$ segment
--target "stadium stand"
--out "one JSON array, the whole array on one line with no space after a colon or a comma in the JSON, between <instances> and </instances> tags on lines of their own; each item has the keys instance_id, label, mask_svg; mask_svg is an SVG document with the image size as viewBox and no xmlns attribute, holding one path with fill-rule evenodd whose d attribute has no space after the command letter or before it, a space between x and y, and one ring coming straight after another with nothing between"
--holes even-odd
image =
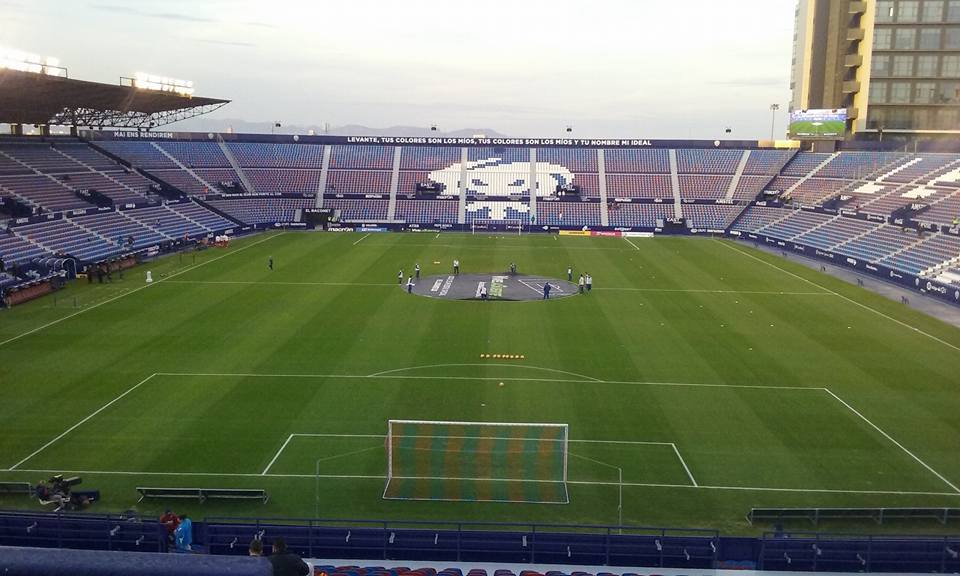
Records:
<instances>
[{"instance_id":1,"label":"stadium stand","mask_svg":"<svg viewBox=\"0 0 960 576\"><path fill-rule=\"evenodd\" d=\"M389 202L385 200L359 199L347 199L331 198L324 201L324 206L339 212L340 221L386 221Z\"/></svg>"},{"instance_id":2,"label":"stadium stand","mask_svg":"<svg viewBox=\"0 0 960 576\"><path fill-rule=\"evenodd\" d=\"M917 232L907 231L892 225L882 224L879 228L836 247L836 250L844 254L872 262L876 262L893 254L907 248L918 241Z\"/></svg>"},{"instance_id":3,"label":"stadium stand","mask_svg":"<svg viewBox=\"0 0 960 576\"><path fill-rule=\"evenodd\" d=\"M230 162L216 142L187 142L165 141L157 143L160 147L188 168L219 168L230 167Z\"/></svg>"},{"instance_id":4,"label":"stadium stand","mask_svg":"<svg viewBox=\"0 0 960 576\"><path fill-rule=\"evenodd\" d=\"M860 152L853 151L840 154L834 158L821 169L811 175L822 178L867 179L880 173L893 163L901 159L903 154L884 152Z\"/></svg>"},{"instance_id":5,"label":"stadium stand","mask_svg":"<svg viewBox=\"0 0 960 576\"><path fill-rule=\"evenodd\" d=\"M338 169L390 170L393 165L394 147L388 146L356 146L334 145L332 149L329 168L333 170Z\"/></svg>"},{"instance_id":6,"label":"stadium stand","mask_svg":"<svg viewBox=\"0 0 960 576\"><path fill-rule=\"evenodd\" d=\"M666 175L628 174L608 174L606 176L608 198L635 198L668 199L673 198L673 192L670 177Z\"/></svg>"},{"instance_id":7,"label":"stadium stand","mask_svg":"<svg viewBox=\"0 0 960 576\"><path fill-rule=\"evenodd\" d=\"M457 147L402 147L400 170L416 170L433 171L447 168L461 160L461 149Z\"/></svg>"},{"instance_id":8,"label":"stadium stand","mask_svg":"<svg viewBox=\"0 0 960 576\"><path fill-rule=\"evenodd\" d=\"M331 170L328 175L325 195L342 194L390 194L391 173L387 171L355 170Z\"/></svg>"},{"instance_id":9,"label":"stadium stand","mask_svg":"<svg viewBox=\"0 0 960 576\"><path fill-rule=\"evenodd\" d=\"M592 173L574 173L574 177L572 183L580 187L581 191L581 197L589 197L596 198L600 196L599 181L599 175ZM551 189L551 193L555 192Z\"/></svg>"},{"instance_id":10,"label":"stadium stand","mask_svg":"<svg viewBox=\"0 0 960 576\"><path fill-rule=\"evenodd\" d=\"M583 202L538 202L537 207L537 224L556 226L563 225L571 222L577 225L596 226L601 225L600 204Z\"/></svg>"},{"instance_id":11,"label":"stadium stand","mask_svg":"<svg viewBox=\"0 0 960 576\"><path fill-rule=\"evenodd\" d=\"M63 218L43 222L16 226L9 229L15 234L53 253L72 256L82 261L97 261L121 253L121 248L108 239Z\"/></svg>"},{"instance_id":12,"label":"stadium stand","mask_svg":"<svg viewBox=\"0 0 960 576\"><path fill-rule=\"evenodd\" d=\"M150 171L150 174L177 189L189 195L196 196L209 194L216 191L211 189L188 172L179 168L171 170L158 170Z\"/></svg>"},{"instance_id":13,"label":"stadium stand","mask_svg":"<svg viewBox=\"0 0 960 576\"><path fill-rule=\"evenodd\" d=\"M742 150L733 150L679 149L677 155L678 173L683 174L732 174L736 171L743 154Z\"/></svg>"},{"instance_id":14,"label":"stadium stand","mask_svg":"<svg viewBox=\"0 0 960 576\"><path fill-rule=\"evenodd\" d=\"M211 231L200 224L185 217L167 206L159 206L127 211L126 215L172 238L181 238L185 236L193 237L206 234Z\"/></svg>"},{"instance_id":15,"label":"stadium stand","mask_svg":"<svg viewBox=\"0 0 960 576\"><path fill-rule=\"evenodd\" d=\"M543 162L560 165L565 167L575 174L580 173L598 173L598 168L597 151L594 149L572 148L539 148L536 150L537 158L537 162Z\"/></svg>"},{"instance_id":16,"label":"stadium stand","mask_svg":"<svg viewBox=\"0 0 960 576\"><path fill-rule=\"evenodd\" d=\"M68 188L56 180L44 175L34 174L27 175L16 175L0 177L0 189L18 197L25 199L33 205L41 207L46 210L54 212L79 208L91 207L91 204L79 198Z\"/></svg>"},{"instance_id":17,"label":"stadium stand","mask_svg":"<svg viewBox=\"0 0 960 576\"><path fill-rule=\"evenodd\" d=\"M136 141L108 141L98 141L96 145L113 154L129 162L134 166L152 171L159 169L174 169L179 168L175 162L161 152L152 142Z\"/></svg>"},{"instance_id":18,"label":"stadium stand","mask_svg":"<svg viewBox=\"0 0 960 576\"><path fill-rule=\"evenodd\" d=\"M110 211L70 219L82 227L110 240L129 251L141 249L161 242L170 238L155 230L131 218L125 216L123 212ZM132 245L127 245L130 238L134 239Z\"/></svg>"},{"instance_id":19,"label":"stadium stand","mask_svg":"<svg viewBox=\"0 0 960 576\"><path fill-rule=\"evenodd\" d=\"M726 230L743 210L742 206L731 205L727 204L691 204L683 206L683 213L689 228L698 229L721 230Z\"/></svg>"},{"instance_id":20,"label":"stadium stand","mask_svg":"<svg viewBox=\"0 0 960 576\"><path fill-rule=\"evenodd\" d=\"M0 232L0 255L7 265L18 265L27 263L36 258L45 256L50 254L48 251L27 239L15 235L7 231L5 232Z\"/></svg>"},{"instance_id":21,"label":"stadium stand","mask_svg":"<svg viewBox=\"0 0 960 576\"><path fill-rule=\"evenodd\" d=\"M903 159L901 164L886 174L880 177L877 181L900 183L914 183L925 184L929 182L946 168L954 165L960 160L959 156L946 154L922 154L909 157Z\"/></svg>"},{"instance_id":22,"label":"stadium stand","mask_svg":"<svg viewBox=\"0 0 960 576\"><path fill-rule=\"evenodd\" d=\"M771 179L769 176L742 176L738 183L732 199L736 201L751 201L756 199L766 188Z\"/></svg>"},{"instance_id":23,"label":"stadium stand","mask_svg":"<svg viewBox=\"0 0 960 576\"><path fill-rule=\"evenodd\" d=\"M752 150L742 173L746 175L762 175L771 177L779 172L781 167L790 159L793 151L787 150Z\"/></svg>"},{"instance_id":24,"label":"stadium stand","mask_svg":"<svg viewBox=\"0 0 960 576\"><path fill-rule=\"evenodd\" d=\"M786 239L792 239L810 231L814 228L819 226L834 218L830 215L815 212L801 211L795 211L784 219L770 224L761 229L760 232L777 238Z\"/></svg>"},{"instance_id":25,"label":"stadium stand","mask_svg":"<svg viewBox=\"0 0 960 576\"><path fill-rule=\"evenodd\" d=\"M117 180L113 179L111 175L97 172L88 172L84 173L59 175L58 179L63 185L76 191L89 190L94 190L110 198L113 202L118 204L143 202L147 200L145 196L129 188Z\"/></svg>"},{"instance_id":26,"label":"stadium stand","mask_svg":"<svg viewBox=\"0 0 960 576\"><path fill-rule=\"evenodd\" d=\"M782 169L781 174L785 176L803 177L809 174L825 161L830 158L831 154L821 153L800 152Z\"/></svg>"},{"instance_id":27,"label":"stadium stand","mask_svg":"<svg viewBox=\"0 0 960 576\"><path fill-rule=\"evenodd\" d=\"M279 169L245 168L244 172L255 188L257 193L286 193L309 194L315 195L318 191L321 178L321 170L293 169L289 168Z\"/></svg>"},{"instance_id":28,"label":"stadium stand","mask_svg":"<svg viewBox=\"0 0 960 576\"><path fill-rule=\"evenodd\" d=\"M960 218L960 192L956 192L938 191L938 194L924 199L924 202L931 204L930 208L920 213L916 217L920 222L939 223L953 225L955 221Z\"/></svg>"},{"instance_id":29,"label":"stadium stand","mask_svg":"<svg viewBox=\"0 0 960 576\"><path fill-rule=\"evenodd\" d=\"M794 202L807 206L818 205L827 199L836 195L851 185L850 181L845 180L818 178L808 178L800 183L790 194L790 199Z\"/></svg>"},{"instance_id":30,"label":"stadium stand","mask_svg":"<svg viewBox=\"0 0 960 576\"><path fill-rule=\"evenodd\" d=\"M795 238L796 242L830 251L835 247L854 238L868 233L875 230L879 227L879 223L851 218L838 217L831 220L829 225L819 227Z\"/></svg>"},{"instance_id":31,"label":"stadium stand","mask_svg":"<svg viewBox=\"0 0 960 576\"><path fill-rule=\"evenodd\" d=\"M204 227L208 231L223 231L235 227L237 223L226 219L215 213L193 202L186 202L188 203L168 204L167 208L187 219Z\"/></svg>"},{"instance_id":32,"label":"stadium stand","mask_svg":"<svg viewBox=\"0 0 960 576\"><path fill-rule=\"evenodd\" d=\"M396 219L410 223L420 223L424 224L441 223L457 223L459 202L455 200L398 200L397 204Z\"/></svg>"},{"instance_id":33,"label":"stadium stand","mask_svg":"<svg viewBox=\"0 0 960 576\"><path fill-rule=\"evenodd\" d=\"M605 149L604 154L605 158L604 165L607 174L619 174L623 173L636 174L670 174L669 150L663 149Z\"/></svg>"},{"instance_id":34,"label":"stadium stand","mask_svg":"<svg viewBox=\"0 0 960 576\"><path fill-rule=\"evenodd\" d=\"M221 212L228 214L231 218L246 224L255 224L281 222L297 222L297 213L304 209L313 207L316 201L312 198L219 198L206 200L206 203Z\"/></svg>"},{"instance_id":35,"label":"stadium stand","mask_svg":"<svg viewBox=\"0 0 960 576\"><path fill-rule=\"evenodd\" d=\"M324 145L303 144L244 143L231 142L227 146L245 172L247 168L288 168L317 169L321 168Z\"/></svg>"},{"instance_id":36,"label":"stadium stand","mask_svg":"<svg viewBox=\"0 0 960 576\"><path fill-rule=\"evenodd\" d=\"M612 203L609 207L608 217L611 226L650 227L658 226L663 220L676 217L673 204L659 203L648 204L644 203Z\"/></svg>"},{"instance_id":37,"label":"stadium stand","mask_svg":"<svg viewBox=\"0 0 960 576\"><path fill-rule=\"evenodd\" d=\"M716 199L723 198L727 193L728 189L731 185L732 177L728 176L681 175L679 176L680 190L680 195L682 199Z\"/></svg>"},{"instance_id":38,"label":"stadium stand","mask_svg":"<svg viewBox=\"0 0 960 576\"><path fill-rule=\"evenodd\" d=\"M502 148L480 147L472 147L468 149L468 161L475 161L499 159L501 163L530 162L530 152L528 148Z\"/></svg>"},{"instance_id":39,"label":"stadium stand","mask_svg":"<svg viewBox=\"0 0 960 576\"><path fill-rule=\"evenodd\" d=\"M881 260L881 264L912 274L919 274L931 268L943 265L947 261L953 260L960 256L960 238L937 233L918 243L910 246L904 250Z\"/></svg>"},{"instance_id":40,"label":"stadium stand","mask_svg":"<svg viewBox=\"0 0 960 576\"><path fill-rule=\"evenodd\" d=\"M772 207L760 206L750 206L739 218L731 228L736 231L754 233L771 224L792 214L793 210Z\"/></svg>"},{"instance_id":41,"label":"stadium stand","mask_svg":"<svg viewBox=\"0 0 960 576\"><path fill-rule=\"evenodd\" d=\"M506 221L513 220L521 220L525 222L529 221L529 206L527 203L518 201L481 201L468 203L465 214L467 224L480 220Z\"/></svg>"}]
</instances>

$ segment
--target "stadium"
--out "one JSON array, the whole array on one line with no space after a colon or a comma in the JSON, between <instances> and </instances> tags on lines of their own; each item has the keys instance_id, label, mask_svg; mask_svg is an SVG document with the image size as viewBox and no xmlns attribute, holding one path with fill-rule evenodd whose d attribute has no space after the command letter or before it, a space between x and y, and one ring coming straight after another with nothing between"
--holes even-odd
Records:
<instances>
[{"instance_id":1,"label":"stadium","mask_svg":"<svg viewBox=\"0 0 960 576\"><path fill-rule=\"evenodd\" d=\"M542 137L288 134L177 130L175 125L233 105L229 100L195 95L193 82L137 74L118 85L75 79L56 63L6 53L0 65L0 186L0 424L0 566L13 574L96 573L270 574L270 564L247 554L253 541L275 555L286 545L324 576L525 576L830 572L960 573L960 399L960 142L956 125L935 134L882 125L875 129L856 93L794 111L787 139L661 139ZM160 517L172 510L193 522L185 547ZM883 2L850 2L850 15L882 21ZM892 103L880 103L885 119L896 116Z\"/></svg>"}]
</instances>

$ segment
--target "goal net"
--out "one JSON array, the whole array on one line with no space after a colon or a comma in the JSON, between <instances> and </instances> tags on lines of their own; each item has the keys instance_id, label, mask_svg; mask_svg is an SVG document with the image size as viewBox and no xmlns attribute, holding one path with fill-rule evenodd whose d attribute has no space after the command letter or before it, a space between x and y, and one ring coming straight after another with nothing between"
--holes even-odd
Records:
<instances>
[{"instance_id":1,"label":"goal net","mask_svg":"<svg viewBox=\"0 0 960 576\"><path fill-rule=\"evenodd\" d=\"M387 463L387 479L383 497L387 499L545 503L568 503L567 479L568 467L568 424L463 422L390 420L386 439Z\"/></svg>"}]
</instances>

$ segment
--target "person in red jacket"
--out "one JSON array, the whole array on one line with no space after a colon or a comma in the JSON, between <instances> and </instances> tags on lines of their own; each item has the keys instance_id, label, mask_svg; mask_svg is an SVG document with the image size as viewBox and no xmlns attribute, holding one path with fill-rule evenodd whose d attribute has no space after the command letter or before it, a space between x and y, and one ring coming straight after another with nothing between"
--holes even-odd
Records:
<instances>
[{"instance_id":1,"label":"person in red jacket","mask_svg":"<svg viewBox=\"0 0 960 576\"><path fill-rule=\"evenodd\" d=\"M180 518L168 508L159 519L160 523L166 527L169 542L173 542L174 534L176 529L180 524Z\"/></svg>"}]
</instances>

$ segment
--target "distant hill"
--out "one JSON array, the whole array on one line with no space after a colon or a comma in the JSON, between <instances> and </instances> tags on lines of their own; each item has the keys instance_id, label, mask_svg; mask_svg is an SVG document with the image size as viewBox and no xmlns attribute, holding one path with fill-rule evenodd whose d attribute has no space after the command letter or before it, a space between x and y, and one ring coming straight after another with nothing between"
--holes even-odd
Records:
<instances>
[{"instance_id":1,"label":"distant hill","mask_svg":"<svg viewBox=\"0 0 960 576\"><path fill-rule=\"evenodd\" d=\"M316 135L391 136L426 136L449 137L469 137L480 134L493 138L502 138L508 136L490 128L468 128L446 131L433 131L428 127L404 126L394 126L383 128L373 128L361 125L327 126L284 124L277 129L272 122L253 122L237 119L222 119L196 118L181 122L169 128L174 131L216 132L225 133L231 130L236 133L283 134L309 134L312 129Z\"/></svg>"}]
</instances>

